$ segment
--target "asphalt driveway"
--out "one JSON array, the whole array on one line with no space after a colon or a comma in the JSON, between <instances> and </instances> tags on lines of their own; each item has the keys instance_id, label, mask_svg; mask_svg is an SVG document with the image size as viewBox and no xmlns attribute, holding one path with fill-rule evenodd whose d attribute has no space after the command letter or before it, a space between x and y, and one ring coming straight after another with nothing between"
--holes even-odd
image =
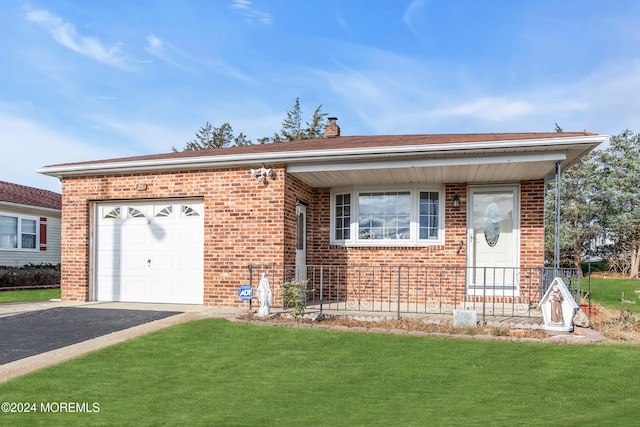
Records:
<instances>
[{"instance_id":1,"label":"asphalt driveway","mask_svg":"<svg viewBox=\"0 0 640 427\"><path fill-rule=\"evenodd\" d=\"M32 311L14 315L0 317L0 365L64 347L118 331L182 313L178 311L165 311L118 309L66 307L59 307L44 310Z\"/></svg>"}]
</instances>

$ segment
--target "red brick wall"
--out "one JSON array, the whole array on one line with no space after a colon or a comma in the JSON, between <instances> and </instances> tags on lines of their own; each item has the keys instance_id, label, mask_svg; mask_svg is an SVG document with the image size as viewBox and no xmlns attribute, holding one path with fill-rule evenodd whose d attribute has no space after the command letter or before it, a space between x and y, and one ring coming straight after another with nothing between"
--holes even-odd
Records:
<instances>
[{"instance_id":1,"label":"red brick wall","mask_svg":"<svg viewBox=\"0 0 640 427\"><path fill-rule=\"evenodd\" d=\"M126 199L138 200L171 197L198 197L204 199L204 304L216 306L229 306L242 304L237 297L237 287L248 281L248 264L281 264L285 262L284 190L285 186L285 174L283 168L274 168L275 175L266 186L253 178L248 170L191 171L176 173L138 174L111 177L101 176L63 179L62 248L62 300L85 301L89 299L89 285L90 279L89 264L90 202ZM145 191L136 190L137 183L144 183L147 187Z\"/></svg>"},{"instance_id":2,"label":"red brick wall","mask_svg":"<svg viewBox=\"0 0 640 427\"><path fill-rule=\"evenodd\" d=\"M118 176L99 176L63 179L62 244L62 300L83 301L89 300L90 266L91 202L125 199L155 199L171 197L196 197L204 199L204 304L215 306L242 306L237 296L238 285L249 282L248 265L295 265L296 205L299 200L307 204L307 239L308 261L309 265L381 265L466 266L466 240L467 184L445 185L445 244L422 247L400 248L365 247L347 248L330 244L330 188L312 189L295 177L287 175L283 167L276 167L274 177L265 185L252 177L248 168L211 171L188 171L176 173L153 173ZM544 182L540 181L521 182L521 267L538 267L543 265L544 246ZM461 207L453 208L454 195L461 196ZM146 184L146 190L138 191L136 187L138 183Z\"/></svg>"},{"instance_id":3,"label":"red brick wall","mask_svg":"<svg viewBox=\"0 0 640 427\"><path fill-rule=\"evenodd\" d=\"M376 267L389 266L465 267L467 263L467 184L450 184L445 186L445 237L444 244L421 247L345 247L330 244L330 204L330 188L313 190L313 213L309 215L311 246L308 264ZM544 258L544 180L521 182L520 195L521 214L520 221L520 266L523 270L520 280L522 292L529 294L538 290L524 288L539 284L539 277L528 277L533 274L532 270L543 266ZM449 281L457 283L450 296L460 302L465 292L465 281L456 276L464 275L464 270L451 271L451 275L457 275ZM453 208L453 200L456 195L460 197L460 208Z\"/></svg>"},{"instance_id":4,"label":"red brick wall","mask_svg":"<svg viewBox=\"0 0 640 427\"><path fill-rule=\"evenodd\" d=\"M521 201L520 218L521 251L520 264L522 268L532 268L544 266L544 180L538 180L536 181L526 181L521 183L520 196Z\"/></svg>"},{"instance_id":5,"label":"red brick wall","mask_svg":"<svg viewBox=\"0 0 640 427\"><path fill-rule=\"evenodd\" d=\"M324 264L379 265L389 266L406 265L444 266L449 265L464 266L466 262L466 185L460 184L445 186L445 243L423 247L346 247L330 244L331 231L330 224L330 189L314 189L313 216L309 215L311 225L312 247L309 257L309 263L319 265ZM461 204L459 208L453 208L453 199L455 195L461 196ZM459 242L463 240L463 247L458 254Z\"/></svg>"},{"instance_id":6,"label":"red brick wall","mask_svg":"<svg viewBox=\"0 0 640 427\"><path fill-rule=\"evenodd\" d=\"M312 189L306 184L295 177L288 175L285 180L284 221L284 229L285 243L284 254L285 264L291 265L295 264L296 251L297 223L296 207L299 203L308 205L307 208L307 252L310 253L310 220L313 216L311 203L312 199Z\"/></svg>"}]
</instances>

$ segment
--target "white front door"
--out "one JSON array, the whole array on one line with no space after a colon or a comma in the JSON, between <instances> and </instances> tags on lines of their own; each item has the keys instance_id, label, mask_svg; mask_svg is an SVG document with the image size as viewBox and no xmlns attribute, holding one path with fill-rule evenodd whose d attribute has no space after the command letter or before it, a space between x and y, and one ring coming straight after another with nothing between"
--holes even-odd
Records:
<instances>
[{"instance_id":1,"label":"white front door","mask_svg":"<svg viewBox=\"0 0 640 427\"><path fill-rule=\"evenodd\" d=\"M95 278L94 298L99 301L118 301L160 303L203 303L203 202L190 200L172 201L107 203L98 205L96 209Z\"/></svg>"},{"instance_id":2,"label":"white front door","mask_svg":"<svg viewBox=\"0 0 640 427\"><path fill-rule=\"evenodd\" d=\"M296 218L297 216L296 225L296 280L301 281L307 280L307 242L306 223L307 225L306 216L307 208L303 205L296 205Z\"/></svg>"},{"instance_id":3,"label":"white front door","mask_svg":"<svg viewBox=\"0 0 640 427\"><path fill-rule=\"evenodd\" d=\"M505 186L503 187L484 187L470 188L469 193L470 200L469 207L468 229L469 267L469 293L474 294L499 295L514 295L517 291L518 283L519 233L518 186Z\"/></svg>"}]
</instances>

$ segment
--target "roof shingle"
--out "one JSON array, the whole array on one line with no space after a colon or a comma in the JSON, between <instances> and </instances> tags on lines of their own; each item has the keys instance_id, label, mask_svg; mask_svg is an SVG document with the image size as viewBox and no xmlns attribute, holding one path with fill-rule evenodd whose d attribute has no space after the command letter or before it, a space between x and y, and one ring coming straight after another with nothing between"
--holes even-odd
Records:
<instances>
[{"instance_id":1,"label":"roof shingle","mask_svg":"<svg viewBox=\"0 0 640 427\"><path fill-rule=\"evenodd\" d=\"M227 156L243 154L250 155L254 154L279 153L319 150L335 150L356 148L388 147L418 145L467 143L497 141L512 141L532 139L547 139L592 136L597 134L585 132L547 132L545 133L506 133L450 134L398 135L354 136L345 136L307 140L275 143L216 149L178 152L130 157L69 163L49 166L47 167L79 165L104 164L121 162L205 157L210 156Z\"/></svg>"},{"instance_id":2,"label":"roof shingle","mask_svg":"<svg viewBox=\"0 0 640 427\"><path fill-rule=\"evenodd\" d=\"M30 206L42 207L52 209L61 210L62 204L62 198L61 194L46 190L17 184L0 181L0 202L6 202Z\"/></svg>"}]
</instances>

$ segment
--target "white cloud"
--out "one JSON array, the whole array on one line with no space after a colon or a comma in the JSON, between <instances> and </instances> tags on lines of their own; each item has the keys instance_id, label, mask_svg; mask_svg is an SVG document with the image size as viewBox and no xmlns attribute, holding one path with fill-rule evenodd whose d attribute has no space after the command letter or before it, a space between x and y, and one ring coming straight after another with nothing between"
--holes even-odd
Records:
<instances>
[{"instance_id":1,"label":"white cloud","mask_svg":"<svg viewBox=\"0 0 640 427\"><path fill-rule=\"evenodd\" d=\"M0 174L0 180L46 189L53 191L60 192L60 183L54 178L39 174L34 171L44 166L79 161L118 157L125 155L133 155L130 151L125 152L106 146L98 146L93 140L82 141L63 133L51 129L31 119L10 113L0 111L0 144L3 148L3 164Z\"/></svg>"},{"instance_id":2,"label":"white cloud","mask_svg":"<svg viewBox=\"0 0 640 427\"><path fill-rule=\"evenodd\" d=\"M95 115L88 117L101 129L106 133L111 134L110 138L114 140L127 141L130 147L135 147L139 154L165 153L171 151L171 147L181 148L186 141L185 135L191 135L177 123L160 123L147 121L130 117L117 118Z\"/></svg>"},{"instance_id":3,"label":"white cloud","mask_svg":"<svg viewBox=\"0 0 640 427\"><path fill-rule=\"evenodd\" d=\"M85 37L78 35L74 25L51 13L45 10L40 9L27 12L27 18L29 21L39 25L48 31L55 40L62 45L76 52L116 68L131 71L135 69L128 63L124 54L118 45L106 45L98 39L94 37Z\"/></svg>"},{"instance_id":4,"label":"white cloud","mask_svg":"<svg viewBox=\"0 0 640 427\"><path fill-rule=\"evenodd\" d=\"M189 54L173 45L166 42L153 34L146 36L147 43L145 51L163 61L178 68L191 73L198 74L195 69L198 67L205 67L213 70L223 75L248 83L255 83L254 79L234 68L222 60L206 61Z\"/></svg>"},{"instance_id":5,"label":"white cloud","mask_svg":"<svg viewBox=\"0 0 640 427\"><path fill-rule=\"evenodd\" d=\"M483 120L495 121L497 122L510 120L529 115L535 112L536 107L529 102L518 100L512 100L500 97L486 97L467 102L452 108L431 110L430 114L434 117L451 116L465 116Z\"/></svg>"},{"instance_id":6,"label":"white cloud","mask_svg":"<svg viewBox=\"0 0 640 427\"><path fill-rule=\"evenodd\" d=\"M152 34L146 36L147 44L144 51L162 60L163 61L186 71L193 72L193 71L171 57L171 52L178 53L182 56L186 56L184 54L172 46L168 45L160 38Z\"/></svg>"},{"instance_id":7,"label":"white cloud","mask_svg":"<svg viewBox=\"0 0 640 427\"><path fill-rule=\"evenodd\" d=\"M560 124L565 130L578 131L586 130L604 134L618 133L627 128L637 131L640 112L640 61L634 58L584 67L576 79L575 74L554 79L528 79L527 70L514 70L498 65L494 71L440 61L432 61L364 46L334 43L330 48L334 60L321 69L308 70L288 69L291 75L282 77L295 82L298 86L323 88L324 96L317 95L325 105L331 99L331 113L338 115L345 134L420 133L553 131L554 123ZM510 78L509 72L518 74L518 79Z\"/></svg>"},{"instance_id":8,"label":"white cloud","mask_svg":"<svg viewBox=\"0 0 640 427\"><path fill-rule=\"evenodd\" d=\"M232 0L230 7L237 10L245 16L247 22L252 23L255 21L257 21L262 24L268 25L272 23L272 18L270 14L265 12L260 11L253 8L251 2L248 0Z\"/></svg>"},{"instance_id":9,"label":"white cloud","mask_svg":"<svg viewBox=\"0 0 640 427\"><path fill-rule=\"evenodd\" d=\"M424 23L420 21L424 18L424 11L427 5L427 0L415 0L407 7L403 16L403 22L412 33L420 40L428 44L428 42L422 34Z\"/></svg>"}]
</instances>

